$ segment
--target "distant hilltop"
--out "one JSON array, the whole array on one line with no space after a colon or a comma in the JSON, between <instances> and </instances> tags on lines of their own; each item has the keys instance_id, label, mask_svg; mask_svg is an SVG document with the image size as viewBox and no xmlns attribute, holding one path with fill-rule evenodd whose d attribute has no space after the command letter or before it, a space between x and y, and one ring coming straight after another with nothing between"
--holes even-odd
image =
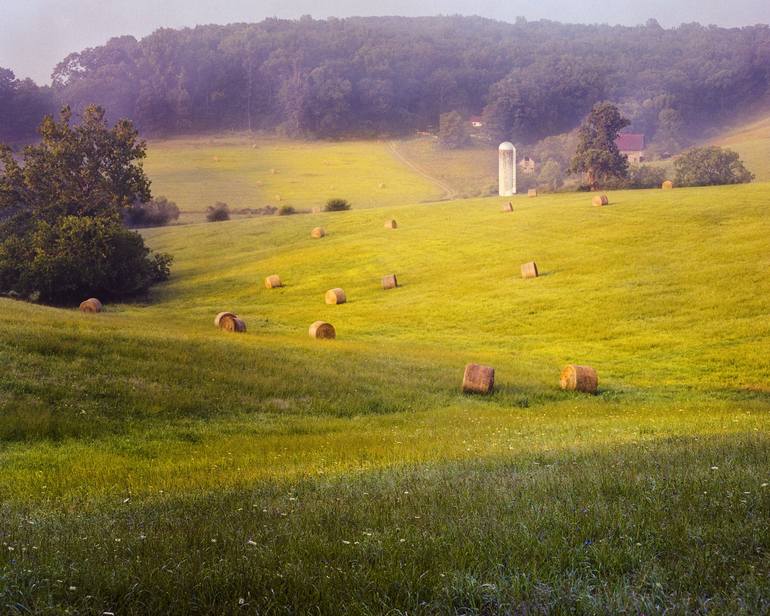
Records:
<instances>
[{"instance_id":1,"label":"distant hilltop","mask_svg":"<svg viewBox=\"0 0 770 616\"><path fill-rule=\"evenodd\" d=\"M521 145L573 129L597 101L612 100L632 122L629 131L659 141L683 140L770 101L770 29L763 26L727 29L689 24L666 30L653 20L642 26L566 25L548 21L506 23L475 17L454 17L267 20L254 24L212 25L180 30L162 29L140 40L124 36L68 56L56 67L50 89L15 79L10 71L0 72L1 141L31 138L42 114L68 103L76 112L91 102L105 106L109 119L130 118L146 136L225 130L275 131L291 137L331 138L395 136L436 129L441 114L454 111L475 121L475 128L493 145L507 139Z\"/></svg>"}]
</instances>

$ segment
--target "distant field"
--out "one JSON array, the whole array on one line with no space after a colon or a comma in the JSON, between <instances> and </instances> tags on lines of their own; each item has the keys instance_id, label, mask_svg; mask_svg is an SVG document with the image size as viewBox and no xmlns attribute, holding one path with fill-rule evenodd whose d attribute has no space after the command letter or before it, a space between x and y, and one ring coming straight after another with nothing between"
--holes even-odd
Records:
<instances>
[{"instance_id":1,"label":"distant field","mask_svg":"<svg viewBox=\"0 0 770 616\"><path fill-rule=\"evenodd\" d=\"M387 205L395 205L442 198L443 191L433 183L414 172L394 157L386 142L315 142L307 144L301 142L266 139L259 140L235 135L231 137L201 137L150 142L145 168L152 181L153 194L166 196L178 204L186 221L202 220L201 213L216 201L226 202L234 210L287 205L307 209L321 206L331 197L347 198L356 209Z\"/></svg>"},{"instance_id":2,"label":"distant field","mask_svg":"<svg viewBox=\"0 0 770 616\"><path fill-rule=\"evenodd\" d=\"M110 305L98 316L0 299L0 610L10 614L285 613L306 614L767 613L770 609L770 359L770 184L611 193L610 207L591 207L589 194L568 194L514 199L514 213L501 213L499 198L405 205L301 216L257 218L146 230L151 247L175 254L173 276L144 302ZM364 145L338 146L349 147L351 174L339 172L340 192L359 204L370 180L405 177L398 166L382 176L376 152L377 173L367 173L352 160ZM600 374L600 395L569 394L558 389L559 370L569 362L592 364ZM255 155L261 167L277 167L276 184L294 176L287 161L311 156L279 144L277 153L233 146L232 159ZM458 392L466 362L495 365L497 392L485 399ZM248 322L245 335L225 334L211 323L219 310L234 310ZM161 190L186 208L200 208L218 191L201 181L206 197ZM311 341L306 328L318 318L335 324L337 341ZM170 149L208 169L209 145ZM336 285L345 288L350 302L328 307L322 294ZM519 264L535 259L543 276L521 280ZM403 286L383 292L379 278L393 271ZM278 272L287 286L267 291L262 278ZM154 148L148 169L160 178L160 148ZM329 231L321 241L308 236L316 224ZM413 179L420 187L412 202L434 190ZM398 230L384 229L385 218L396 218ZM229 186L227 171L213 185Z\"/></svg>"},{"instance_id":3,"label":"distant field","mask_svg":"<svg viewBox=\"0 0 770 616\"><path fill-rule=\"evenodd\" d=\"M737 151L749 170L755 174L757 181L770 181L770 115L738 128L731 130L714 140L715 144L729 147Z\"/></svg>"},{"instance_id":4,"label":"distant field","mask_svg":"<svg viewBox=\"0 0 770 616\"><path fill-rule=\"evenodd\" d=\"M437 140L429 137L398 142L397 150L431 176L439 179L450 187L456 197L476 197L497 194L497 146L474 147L452 150L439 147Z\"/></svg>"}]
</instances>

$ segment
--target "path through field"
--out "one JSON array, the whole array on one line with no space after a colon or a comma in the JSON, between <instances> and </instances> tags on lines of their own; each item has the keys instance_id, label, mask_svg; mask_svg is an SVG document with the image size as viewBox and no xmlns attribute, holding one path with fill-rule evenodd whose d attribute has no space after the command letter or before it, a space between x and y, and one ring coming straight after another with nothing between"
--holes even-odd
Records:
<instances>
[{"instance_id":1,"label":"path through field","mask_svg":"<svg viewBox=\"0 0 770 616\"><path fill-rule=\"evenodd\" d=\"M445 192L443 200L452 200L458 198L458 191L448 183L436 177L431 175L410 159L400 150L396 141L390 141L389 148L395 158L425 179L435 184Z\"/></svg>"}]
</instances>

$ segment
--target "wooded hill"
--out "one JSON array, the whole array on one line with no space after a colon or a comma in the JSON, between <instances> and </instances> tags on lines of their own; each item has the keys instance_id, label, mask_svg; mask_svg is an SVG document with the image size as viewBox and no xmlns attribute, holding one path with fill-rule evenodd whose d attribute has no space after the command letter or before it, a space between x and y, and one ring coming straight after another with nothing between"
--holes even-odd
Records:
<instances>
[{"instance_id":1,"label":"wooded hill","mask_svg":"<svg viewBox=\"0 0 770 616\"><path fill-rule=\"evenodd\" d=\"M437 126L440 113L456 110L467 116L483 113L489 139L511 138L524 144L573 128L598 99L617 102L636 130L672 152L689 137L770 99L770 29L767 25L728 29L691 23L665 30L653 19L642 26L568 25L547 21L507 23L474 17L452 17L268 20L255 24L212 25L180 30L162 29L140 40L127 36L111 39L107 44L69 55L55 68L51 89L40 89L37 109L69 104L77 111L92 102L105 106L111 119L130 117L145 134L168 134L215 130L276 129L289 136L334 138L404 134ZM29 82L20 82L7 71L0 73L0 138L30 136L40 117L13 113L23 97L30 98Z\"/></svg>"}]
</instances>

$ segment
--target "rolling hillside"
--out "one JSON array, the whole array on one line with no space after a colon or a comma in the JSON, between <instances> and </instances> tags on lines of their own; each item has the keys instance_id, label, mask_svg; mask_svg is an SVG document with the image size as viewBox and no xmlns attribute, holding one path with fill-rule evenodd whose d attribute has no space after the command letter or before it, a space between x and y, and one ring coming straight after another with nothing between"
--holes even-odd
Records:
<instances>
[{"instance_id":1,"label":"rolling hillside","mask_svg":"<svg viewBox=\"0 0 770 616\"><path fill-rule=\"evenodd\" d=\"M381 179L395 190L374 209L147 229L150 246L176 255L172 278L141 303L110 305L98 316L0 299L0 394L4 410L0 416L0 603L13 613L221 613L382 613L392 608L411 613L695 612L760 613L770 608L770 322L769 185L612 193L610 207L594 208L585 193L514 199L514 213L501 213L499 198L416 204L436 193L418 177L400 186L396 169L359 172L346 153L337 164L353 169L341 193L366 206L367 187ZM158 191L196 211L231 185L227 174L180 197L187 180L156 149L148 163ZM237 156L257 156L252 180L274 165L286 194L304 159L324 160L323 148L298 155L239 146ZM567 363L588 363L599 371L600 393L593 397L559 390L559 370ZM494 365L497 391L489 397L462 396L458 387L468 361ZM218 331L211 321L220 310L234 310L249 328L239 335ZM335 324L338 339L313 341L306 330L318 318ZM322 300L326 289L344 287L349 303L331 307ZM522 281L519 265L534 258L543 276ZM379 278L395 271L402 286L383 292ZM287 286L268 291L261 281L276 272ZM316 196L298 192L291 202L311 204ZM328 236L314 241L308 232L321 224ZM203 147L189 159L210 162L211 154ZM398 230L383 228L385 218L396 218ZM253 194L249 183L231 194Z\"/></svg>"},{"instance_id":2,"label":"rolling hillside","mask_svg":"<svg viewBox=\"0 0 770 616\"><path fill-rule=\"evenodd\" d=\"M764 182L770 181L770 114L738 128L729 130L714 140L714 144L728 147L737 151L749 170L755 174L757 181Z\"/></svg>"},{"instance_id":3,"label":"rolling hillside","mask_svg":"<svg viewBox=\"0 0 770 616\"><path fill-rule=\"evenodd\" d=\"M234 212L247 208L288 205L300 209L320 208L329 198L338 197L348 199L356 209L438 199L443 197L443 190L405 165L393 155L386 142L306 143L271 139L256 140L245 136L233 135L228 137L197 137L151 142L144 167L152 181L153 194L166 196L177 203L183 213L182 222L200 221L206 208L218 201L227 203Z\"/></svg>"}]
</instances>

